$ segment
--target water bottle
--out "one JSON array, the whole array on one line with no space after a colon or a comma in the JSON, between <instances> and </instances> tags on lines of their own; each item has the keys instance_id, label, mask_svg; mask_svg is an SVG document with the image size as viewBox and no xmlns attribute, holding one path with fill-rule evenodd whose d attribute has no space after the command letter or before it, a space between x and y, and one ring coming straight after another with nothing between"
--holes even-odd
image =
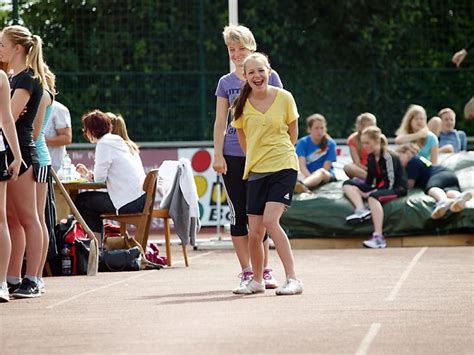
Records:
<instances>
[{"instance_id":1,"label":"water bottle","mask_svg":"<svg viewBox=\"0 0 474 355\"><path fill-rule=\"evenodd\" d=\"M63 160L61 169L62 171L62 176L63 180L68 181L72 180L72 162L70 157L69 154L65 154Z\"/></svg>"},{"instance_id":2,"label":"water bottle","mask_svg":"<svg viewBox=\"0 0 474 355\"><path fill-rule=\"evenodd\" d=\"M61 271L62 275L67 276L71 275L72 273L72 259L70 245L65 243L61 251Z\"/></svg>"}]
</instances>

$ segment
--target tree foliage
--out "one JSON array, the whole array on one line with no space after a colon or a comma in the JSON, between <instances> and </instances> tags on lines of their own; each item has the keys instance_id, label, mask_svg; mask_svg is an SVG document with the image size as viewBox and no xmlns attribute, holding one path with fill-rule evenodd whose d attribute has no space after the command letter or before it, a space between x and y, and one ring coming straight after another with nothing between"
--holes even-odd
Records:
<instances>
[{"instance_id":1,"label":"tree foliage","mask_svg":"<svg viewBox=\"0 0 474 355\"><path fill-rule=\"evenodd\" d=\"M377 115L381 127L388 136L392 136L407 106L414 102L426 107L430 116L442 107L449 106L461 115L463 105L474 93L473 70L474 54L468 57L460 70L454 68L450 61L452 54L473 39L474 2L467 0L401 0L389 2L380 0L310 1L277 0L239 1L239 20L253 31L261 51L266 52L282 78L285 87L294 94L301 116L301 130L304 135L304 118L314 112L322 113L328 118L330 134L335 137L346 137L352 129L355 117L361 112L370 111ZM79 118L85 111L96 108L121 112L128 121L131 135L136 141L212 140L215 99L214 92L219 76L228 71L228 59L221 33L227 21L227 1L177 0L173 1L143 0L48 0L21 3L21 21L45 40L45 58L58 76L59 98L73 113L75 132L74 141L81 141ZM474 124L458 119L459 126L474 135Z\"/></svg>"}]
</instances>

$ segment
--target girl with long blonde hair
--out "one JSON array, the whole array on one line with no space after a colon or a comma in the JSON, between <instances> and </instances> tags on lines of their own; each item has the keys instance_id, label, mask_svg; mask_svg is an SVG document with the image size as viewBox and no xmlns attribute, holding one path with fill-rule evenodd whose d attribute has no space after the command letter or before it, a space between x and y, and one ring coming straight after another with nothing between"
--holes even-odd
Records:
<instances>
[{"instance_id":1,"label":"girl with long blonde hair","mask_svg":"<svg viewBox=\"0 0 474 355\"><path fill-rule=\"evenodd\" d=\"M438 150L439 144L438 139L434 133L430 131L427 125L427 117L425 109L419 105L410 105L403 118L400 126L397 130L395 140L396 144L413 143L417 144L420 150L419 152L419 156L424 157L436 165L438 162Z\"/></svg>"},{"instance_id":2,"label":"girl with long blonde hair","mask_svg":"<svg viewBox=\"0 0 474 355\"><path fill-rule=\"evenodd\" d=\"M0 48L0 60L7 64L7 70L13 74L10 80L11 92L11 111L16 123L16 129L22 157L22 162L18 179L7 183L7 210L8 222L12 243L12 249L7 279L10 290L15 297L24 298L38 297L40 293L37 283L37 276L41 269L43 244L41 233L41 226L38 216L36 200L36 187L34 167L38 165L38 157L36 147L33 140L33 123L43 96L43 88L47 83L42 52L42 41L40 37L31 33L28 29L22 26L15 25L6 27L2 30ZM21 268L26 247L26 276L21 280Z\"/></svg>"}]
</instances>

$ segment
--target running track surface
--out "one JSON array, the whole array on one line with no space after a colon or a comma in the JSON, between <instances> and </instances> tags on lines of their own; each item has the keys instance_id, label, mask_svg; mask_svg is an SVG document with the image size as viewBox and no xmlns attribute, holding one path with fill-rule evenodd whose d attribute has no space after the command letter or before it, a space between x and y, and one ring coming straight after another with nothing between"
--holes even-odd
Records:
<instances>
[{"instance_id":1,"label":"running track surface","mask_svg":"<svg viewBox=\"0 0 474 355\"><path fill-rule=\"evenodd\" d=\"M102 273L95 277L66 277L46 278L47 292L41 299L16 300L0 305L0 354L53 353L81 354L85 353L196 354L469 354L474 347L473 277L474 250L471 246L445 248L391 248L383 250L348 249L338 250L294 250L297 270L306 287L302 296L276 297L273 291L251 296L236 296L229 291L238 284L237 259L231 250L197 251L189 250L190 268L184 268L179 248L174 248L174 265L170 269L123 273ZM275 250L271 250L270 263L278 280L282 281L283 271Z\"/></svg>"}]
</instances>

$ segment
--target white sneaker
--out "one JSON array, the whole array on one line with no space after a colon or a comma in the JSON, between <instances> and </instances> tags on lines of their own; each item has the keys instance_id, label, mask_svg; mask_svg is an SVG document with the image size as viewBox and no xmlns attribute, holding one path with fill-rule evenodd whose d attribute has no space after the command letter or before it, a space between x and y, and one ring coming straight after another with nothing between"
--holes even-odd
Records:
<instances>
[{"instance_id":1,"label":"white sneaker","mask_svg":"<svg viewBox=\"0 0 474 355\"><path fill-rule=\"evenodd\" d=\"M40 292L40 294L42 294L46 293L45 283L44 282L43 278L38 278L38 283L37 281L38 288Z\"/></svg>"},{"instance_id":2,"label":"white sneaker","mask_svg":"<svg viewBox=\"0 0 474 355\"><path fill-rule=\"evenodd\" d=\"M370 239L363 242L363 245L368 248L385 248L387 244L383 235L379 235L373 234L373 235Z\"/></svg>"},{"instance_id":3,"label":"white sneaker","mask_svg":"<svg viewBox=\"0 0 474 355\"><path fill-rule=\"evenodd\" d=\"M8 288L0 288L0 303L4 303L9 302L10 298L9 297L9 293Z\"/></svg>"},{"instance_id":4,"label":"white sneaker","mask_svg":"<svg viewBox=\"0 0 474 355\"><path fill-rule=\"evenodd\" d=\"M275 291L276 295L292 295L301 294L303 291L303 285L302 281L295 279L288 278L284 283L282 286L278 287Z\"/></svg>"},{"instance_id":5,"label":"white sneaker","mask_svg":"<svg viewBox=\"0 0 474 355\"><path fill-rule=\"evenodd\" d=\"M248 284L244 285L241 286L233 290L234 295L235 294L250 294L261 293L265 291L265 286L264 282L260 283L256 282L253 278Z\"/></svg>"},{"instance_id":6,"label":"white sneaker","mask_svg":"<svg viewBox=\"0 0 474 355\"><path fill-rule=\"evenodd\" d=\"M450 208L453 203L453 200L449 199L450 200L444 200L437 202L435 208L431 214L431 218L436 220L442 218Z\"/></svg>"},{"instance_id":7,"label":"white sneaker","mask_svg":"<svg viewBox=\"0 0 474 355\"><path fill-rule=\"evenodd\" d=\"M352 214L346 217L346 221L351 224L356 224L361 223L367 220L371 219L371 212L369 209L365 208L360 210L354 210L356 211Z\"/></svg>"},{"instance_id":8,"label":"white sneaker","mask_svg":"<svg viewBox=\"0 0 474 355\"><path fill-rule=\"evenodd\" d=\"M455 201L451 204L450 209L452 212L457 213L461 211L465 208L466 204L472 197L472 193L470 192L464 192L454 200Z\"/></svg>"},{"instance_id":9,"label":"white sneaker","mask_svg":"<svg viewBox=\"0 0 474 355\"><path fill-rule=\"evenodd\" d=\"M277 280L273 277L272 273L272 269L266 268L265 268L263 272L263 279L265 284L265 288L268 289L274 289L278 287L278 283Z\"/></svg>"}]
</instances>

